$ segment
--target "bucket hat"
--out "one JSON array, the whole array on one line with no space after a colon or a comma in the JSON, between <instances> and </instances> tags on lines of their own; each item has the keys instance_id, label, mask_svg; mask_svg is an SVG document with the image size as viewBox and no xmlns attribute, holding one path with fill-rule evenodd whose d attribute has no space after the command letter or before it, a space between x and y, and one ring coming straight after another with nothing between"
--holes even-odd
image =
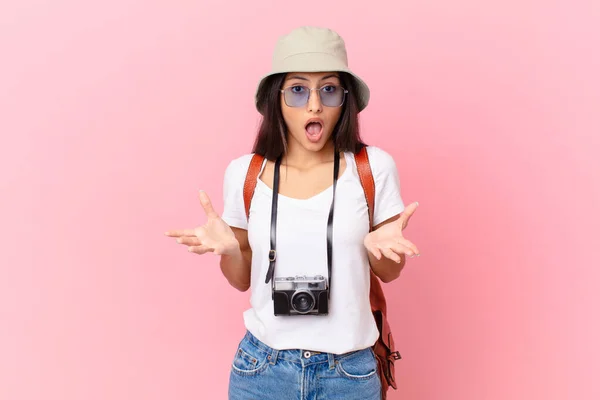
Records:
<instances>
[{"instance_id":1,"label":"bucket hat","mask_svg":"<svg viewBox=\"0 0 600 400\"><path fill-rule=\"evenodd\" d=\"M309 26L304 26L295 29L285 35L279 37L274 50L272 58L271 70L260 78L255 95L255 103L258 111L262 113L258 103L258 94L267 77L278 73L299 72L324 72L335 71L348 73L355 81L357 89L356 93L359 112L365 109L369 101L370 91L366 83L355 73L349 68L347 53L344 40L338 33L328 28Z\"/></svg>"}]
</instances>

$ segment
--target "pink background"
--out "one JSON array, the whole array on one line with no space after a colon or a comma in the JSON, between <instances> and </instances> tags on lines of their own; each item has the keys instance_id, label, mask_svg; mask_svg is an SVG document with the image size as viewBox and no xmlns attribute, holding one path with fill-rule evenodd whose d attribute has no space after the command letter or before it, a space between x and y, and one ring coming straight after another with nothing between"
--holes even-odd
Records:
<instances>
[{"instance_id":1,"label":"pink background","mask_svg":"<svg viewBox=\"0 0 600 400\"><path fill-rule=\"evenodd\" d=\"M250 151L258 120L252 100L257 78L268 69L276 37L301 24L328 25L345 37L352 67L371 85L372 101L362 116L364 138L393 154L399 167L405 201L422 203L406 233L424 253L420 259L410 261L401 278L385 287L393 308L391 321L403 360L397 363L399 387L389 398L426 400L599 399L599 214L600 4L596 1L483 1L468 0L315 2L225 1L46 1L20 0L0 5L0 222L0 399L13 400L225 399L230 362L243 330L241 313L248 307L248 295L229 287L219 270L216 256L194 256L162 234L166 229L191 227L205 220L196 195L199 188L207 191L220 211L222 176L229 159Z\"/></svg>"}]
</instances>

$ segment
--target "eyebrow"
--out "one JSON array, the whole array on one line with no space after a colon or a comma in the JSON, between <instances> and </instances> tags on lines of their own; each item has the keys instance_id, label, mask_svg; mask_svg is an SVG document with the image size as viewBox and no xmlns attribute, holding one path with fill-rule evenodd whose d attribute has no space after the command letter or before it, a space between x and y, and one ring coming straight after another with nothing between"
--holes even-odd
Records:
<instances>
[{"instance_id":1,"label":"eyebrow","mask_svg":"<svg viewBox=\"0 0 600 400\"><path fill-rule=\"evenodd\" d=\"M303 77L298 75L294 75L287 78L286 81L294 79L305 80L303 81L308 81L310 80L305 77ZM335 74L331 74L321 78L321 81L324 80L331 78L340 78L339 75Z\"/></svg>"}]
</instances>

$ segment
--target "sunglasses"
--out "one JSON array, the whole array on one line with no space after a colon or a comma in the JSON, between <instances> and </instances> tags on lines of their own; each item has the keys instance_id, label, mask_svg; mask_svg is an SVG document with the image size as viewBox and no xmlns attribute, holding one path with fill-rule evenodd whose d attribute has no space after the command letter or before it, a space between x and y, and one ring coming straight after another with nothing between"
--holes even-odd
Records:
<instances>
[{"instance_id":1,"label":"sunglasses","mask_svg":"<svg viewBox=\"0 0 600 400\"><path fill-rule=\"evenodd\" d=\"M295 85L280 90L284 95L284 99L287 106L292 107L301 107L307 104L311 93L314 90L318 90L321 102L324 106L331 107L339 107L344 103L347 90L340 86L332 85L326 85L320 88L313 89L300 85Z\"/></svg>"}]
</instances>

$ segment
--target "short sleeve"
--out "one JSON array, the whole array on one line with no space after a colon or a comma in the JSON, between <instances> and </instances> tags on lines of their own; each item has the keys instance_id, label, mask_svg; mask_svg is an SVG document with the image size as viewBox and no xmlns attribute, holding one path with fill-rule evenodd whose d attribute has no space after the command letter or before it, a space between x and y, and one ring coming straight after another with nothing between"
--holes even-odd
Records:
<instances>
[{"instance_id":1,"label":"short sleeve","mask_svg":"<svg viewBox=\"0 0 600 400\"><path fill-rule=\"evenodd\" d=\"M225 170L223 184L223 211L221 217L230 227L235 227L243 229L248 229L248 224L246 216L243 195L243 187L251 157L251 155L246 155L231 161Z\"/></svg>"},{"instance_id":2,"label":"short sleeve","mask_svg":"<svg viewBox=\"0 0 600 400\"><path fill-rule=\"evenodd\" d=\"M375 202L373 224L377 225L394 216L399 214L404 211L405 206L401 197L399 176L395 161L391 155L380 148L369 146L367 149L375 183Z\"/></svg>"}]
</instances>

